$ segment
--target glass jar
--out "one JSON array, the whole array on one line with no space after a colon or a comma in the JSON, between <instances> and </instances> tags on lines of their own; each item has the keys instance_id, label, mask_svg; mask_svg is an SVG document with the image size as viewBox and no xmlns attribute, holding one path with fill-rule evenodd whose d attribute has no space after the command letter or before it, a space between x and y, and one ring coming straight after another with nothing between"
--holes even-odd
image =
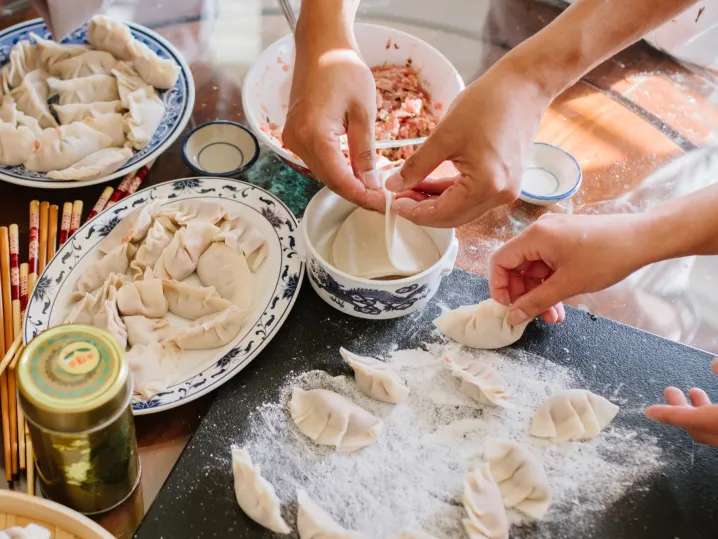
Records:
<instances>
[{"instance_id":1,"label":"glass jar","mask_svg":"<svg viewBox=\"0 0 718 539\"><path fill-rule=\"evenodd\" d=\"M19 400L26 418L35 452L37 473L44 496L86 514L93 514L108 510L123 502L139 483L140 473L133 417L130 403L132 392L128 368L123 351L109 333L94 327L81 325L61 325L43 332L27 345L17 367Z\"/></svg>"}]
</instances>

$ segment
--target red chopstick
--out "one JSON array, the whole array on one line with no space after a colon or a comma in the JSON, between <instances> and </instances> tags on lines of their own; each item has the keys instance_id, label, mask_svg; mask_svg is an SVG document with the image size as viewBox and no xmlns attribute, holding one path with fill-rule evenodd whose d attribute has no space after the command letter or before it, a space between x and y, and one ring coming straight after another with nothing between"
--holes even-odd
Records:
<instances>
[{"instance_id":1,"label":"red chopstick","mask_svg":"<svg viewBox=\"0 0 718 539\"><path fill-rule=\"evenodd\" d=\"M103 191L95 204L89 213L88 212L87 221L88 221L94 218L98 214L105 209L111 196L113 195L113 187L107 186Z\"/></svg>"}]
</instances>

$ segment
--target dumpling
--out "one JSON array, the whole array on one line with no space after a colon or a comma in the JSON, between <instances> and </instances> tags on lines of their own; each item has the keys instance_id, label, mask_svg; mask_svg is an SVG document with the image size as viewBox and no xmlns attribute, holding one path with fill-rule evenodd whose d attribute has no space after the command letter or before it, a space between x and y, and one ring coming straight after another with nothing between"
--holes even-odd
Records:
<instances>
[{"instance_id":1,"label":"dumpling","mask_svg":"<svg viewBox=\"0 0 718 539\"><path fill-rule=\"evenodd\" d=\"M128 248L127 244L121 244L97 260L89 264L81 273L80 277L75 284L75 298L79 294L80 296L88 292L92 292L99 288L112 273L118 273L123 274L127 271L128 263Z\"/></svg>"},{"instance_id":2,"label":"dumpling","mask_svg":"<svg viewBox=\"0 0 718 539\"><path fill-rule=\"evenodd\" d=\"M83 123L104 134L110 137L112 141L111 145L115 147L120 147L124 146L126 140L125 136L123 115L118 113L108 113L89 117L82 121Z\"/></svg>"},{"instance_id":3,"label":"dumpling","mask_svg":"<svg viewBox=\"0 0 718 539\"><path fill-rule=\"evenodd\" d=\"M490 298L475 305L463 306L445 313L433 321L435 326L448 337L460 343L470 347L482 349L495 349L508 346L519 340L529 322L514 326L509 325L507 321L508 308Z\"/></svg>"},{"instance_id":4,"label":"dumpling","mask_svg":"<svg viewBox=\"0 0 718 539\"><path fill-rule=\"evenodd\" d=\"M63 323L92 324L95 317L99 312L102 306L106 300L116 297L116 292L126 281L126 276L115 273L111 273L96 291L75 295L76 301Z\"/></svg>"},{"instance_id":5,"label":"dumpling","mask_svg":"<svg viewBox=\"0 0 718 539\"><path fill-rule=\"evenodd\" d=\"M341 347L339 352L345 362L353 369L357 385L361 391L370 397L381 401L395 404L405 400L409 393L409 389L404 384L398 374L390 370L386 363L370 357L360 356Z\"/></svg>"},{"instance_id":6,"label":"dumpling","mask_svg":"<svg viewBox=\"0 0 718 539\"><path fill-rule=\"evenodd\" d=\"M235 218L223 222L220 227L220 233L217 239L224 241L227 245L233 249L243 253L252 272L254 272L259 268L266 258L268 250L267 242L261 234L255 230L241 218Z\"/></svg>"},{"instance_id":7,"label":"dumpling","mask_svg":"<svg viewBox=\"0 0 718 539\"><path fill-rule=\"evenodd\" d=\"M461 381L460 391L471 398L480 403L495 406L510 406L509 398L506 389L506 384L500 374L491 367L477 360L466 360L462 361L447 356L442 360L452 374Z\"/></svg>"},{"instance_id":8,"label":"dumpling","mask_svg":"<svg viewBox=\"0 0 718 539\"><path fill-rule=\"evenodd\" d=\"M160 200L156 200L132 211L122 219L102 241L98 244L98 250L102 253L107 253L122 244L129 242L138 242L144 239L147 234L149 229L153 222L154 216L161 202Z\"/></svg>"},{"instance_id":9,"label":"dumpling","mask_svg":"<svg viewBox=\"0 0 718 539\"><path fill-rule=\"evenodd\" d=\"M0 164L8 166L14 166L22 164L27 157L32 153L36 138L34 133L28 128L23 126L15 127L6 123L0 123Z\"/></svg>"},{"instance_id":10,"label":"dumpling","mask_svg":"<svg viewBox=\"0 0 718 539\"><path fill-rule=\"evenodd\" d=\"M393 536L391 539L436 539L435 537L427 533L422 530L409 530L398 533L400 534Z\"/></svg>"},{"instance_id":11,"label":"dumpling","mask_svg":"<svg viewBox=\"0 0 718 539\"><path fill-rule=\"evenodd\" d=\"M0 122L9 124L15 128L17 125L17 120L18 112L16 103L10 93L2 96L0 103Z\"/></svg>"},{"instance_id":12,"label":"dumpling","mask_svg":"<svg viewBox=\"0 0 718 539\"><path fill-rule=\"evenodd\" d=\"M174 87L180 72L180 68L175 61L169 58L161 58L145 44L135 40L133 65L135 69L146 83L156 88L165 90Z\"/></svg>"},{"instance_id":13,"label":"dumpling","mask_svg":"<svg viewBox=\"0 0 718 539\"><path fill-rule=\"evenodd\" d=\"M165 111L165 107L162 101L151 87L145 86L127 95L127 107L129 110L125 117L127 129L127 138L135 149L141 149L149 143L162 120Z\"/></svg>"},{"instance_id":14,"label":"dumpling","mask_svg":"<svg viewBox=\"0 0 718 539\"><path fill-rule=\"evenodd\" d=\"M205 221L213 225L219 225L227 216L225 208L220 204L203 200L194 199L192 200L186 200L168 205L162 208L160 215L166 216L179 226L185 226L194 221Z\"/></svg>"},{"instance_id":15,"label":"dumpling","mask_svg":"<svg viewBox=\"0 0 718 539\"><path fill-rule=\"evenodd\" d=\"M297 524L299 539L362 539L363 536L356 532L347 530L340 525L303 490L298 490L297 495L298 506L297 517Z\"/></svg>"},{"instance_id":16,"label":"dumpling","mask_svg":"<svg viewBox=\"0 0 718 539\"><path fill-rule=\"evenodd\" d=\"M129 95L133 92L147 86L145 82L130 65L128 62L118 62L112 71L112 75L117 79L118 90L122 104L125 108L129 108Z\"/></svg>"},{"instance_id":17,"label":"dumpling","mask_svg":"<svg viewBox=\"0 0 718 539\"><path fill-rule=\"evenodd\" d=\"M118 310L117 303L116 292L112 289L109 298L102 302L99 310L93 319L92 326L105 330L113 336L123 350L127 347L127 330L121 317Z\"/></svg>"},{"instance_id":18,"label":"dumpling","mask_svg":"<svg viewBox=\"0 0 718 539\"><path fill-rule=\"evenodd\" d=\"M288 534L292 531L282 517L280 502L273 487L261 474L260 468L254 464L247 450L233 445L231 449L232 457L232 467L234 479L234 489L237 502L244 513L250 518L262 526L279 534Z\"/></svg>"},{"instance_id":19,"label":"dumpling","mask_svg":"<svg viewBox=\"0 0 718 539\"><path fill-rule=\"evenodd\" d=\"M70 79L92 75L100 74L109 75L117 63L117 60L109 53L104 51L90 50L79 54L53 63L53 65L48 67L48 70L51 75L64 79Z\"/></svg>"},{"instance_id":20,"label":"dumpling","mask_svg":"<svg viewBox=\"0 0 718 539\"><path fill-rule=\"evenodd\" d=\"M3 76L9 88L15 88L21 85L26 76L31 72L42 67L39 51L34 44L27 40L23 40L16 43L10 51L8 64L3 69Z\"/></svg>"},{"instance_id":21,"label":"dumpling","mask_svg":"<svg viewBox=\"0 0 718 539\"><path fill-rule=\"evenodd\" d=\"M122 60L129 60L133 58L135 40L128 26L103 15L96 15L89 21L87 31L87 41L96 49L106 51L110 53L116 58Z\"/></svg>"},{"instance_id":22,"label":"dumpling","mask_svg":"<svg viewBox=\"0 0 718 539\"><path fill-rule=\"evenodd\" d=\"M225 310L199 318L186 327L182 328L175 333L167 342L182 350L193 350L217 348L228 344L238 336L243 326L245 313L234 305L230 305Z\"/></svg>"},{"instance_id":23,"label":"dumpling","mask_svg":"<svg viewBox=\"0 0 718 539\"><path fill-rule=\"evenodd\" d=\"M222 311L230 307L231 303L219 295L214 287L195 286L187 283L173 280L164 280L164 293L168 303L169 311L176 315L189 320L194 320Z\"/></svg>"},{"instance_id":24,"label":"dumpling","mask_svg":"<svg viewBox=\"0 0 718 539\"><path fill-rule=\"evenodd\" d=\"M158 277L169 278L176 280L183 280L196 270L199 258L207 249L216 235L218 228L204 221L193 221L183 228L176 232L172 240L164 250L155 265L155 273Z\"/></svg>"},{"instance_id":25,"label":"dumpling","mask_svg":"<svg viewBox=\"0 0 718 539\"><path fill-rule=\"evenodd\" d=\"M334 446L338 450L344 452L352 452L372 444L376 441L383 427L383 421L346 398L332 391L322 389L304 390L295 386L289 405L290 415L301 432L317 444Z\"/></svg>"},{"instance_id":26,"label":"dumpling","mask_svg":"<svg viewBox=\"0 0 718 539\"><path fill-rule=\"evenodd\" d=\"M619 407L604 398L590 391L582 389L572 389L560 392L548 398L536 411L531 424L530 434L537 437L549 438L555 441L578 440L585 440L592 439L612 421L619 411Z\"/></svg>"},{"instance_id":27,"label":"dumpling","mask_svg":"<svg viewBox=\"0 0 718 539\"><path fill-rule=\"evenodd\" d=\"M172 222L164 217L156 217L152 222L144 239L138 249L130 265L130 268L133 278L140 278L147 268L153 267L165 249L173 239L176 229Z\"/></svg>"},{"instance_id":28,"label":"dumpling","mask_svg":"<svg viewBox=\"0 0 718 539\"><path fill-rule=\"evenodd\" d=\"M204 286L213 286L222 297L230 301L244 311L248 311L252 307L253 293L253 278L244 256L224 243L212 243L199 258L196 269L197 275Z\"/></svg>"},{"instance_id":29,"label":"dumpling","mask_svg":"<svg viewBox=\"0 0 718 539\"><path fill-rule=\"evenodd\" d=\"M133 381L133 392L144 399L149 399L167 389L168 385L167 374L168 362L177 361L177 355L173 350L162 345L158 342L151 342L147 344L135 344L125 355Z\"/></svg>"},{"instance_id":30,"label":"dumpling","mask_svg":"<svg viewBox=\"0 0 718 539\"><path fill-rule=\"evenodd\" d=\"M148 279L127 282L118 290L117 297L118 309L123 316L136 315L141 315L152 318L157 318L164 317L168 311L168 303L164 295L162 279L152 278Z\"/></svg>"},{"instance_id":31,"label":"dumpling","mask_svg":"<svg viewBox=\"0 0 718 539\"><path fill-rule=\"evenodd\" d=\"M73 103L65 105L53 104L53 108L59 119L61 124L68 124L77 121L81 121L89 117L93 117L104 114L120 112L122 108L121 100L114 100L112 101L102 101L91 103Z\"/></svg>"},{"instance_id":32,"label":"dumpling","mask_svg":"<svg viewBox=\"0 0 718 539\"><path fill-rule=\"evenodd\" d=\"M91 103L101 101L111 101L120 99L116 80L112 75L97 74L65 80L51 77L46 80L52 94L59 94L59 104L64 105L72 103Z\"/></svg>"},{"instance_id":33,"label":"dumpling","mask_svg":"<svg viewBox=\"0 0 718 539\"><path fill-rule=\"evenodd\" d=\"M31 72L26 75L19 86L13 90L11 94L16 103L18 109L24 113L33 117L38 120L40 126L44 128L57 126L57 122L51 113L47 101L48 97L47 74L43 71L38 69Z\"/></svg>"},{"instance_id":34,"label":"dumpling","mask_svg":"<svg viewBox=\"0 0 718 539\"><path fill-rule=\"evenodd\" d=\"M469 539L509 539L509 524L499 488L491 473L489 465L485 464L469 471L465 477L463 503L467 516L462 522Z\"/></svg>"},{"instance_id":35,"label":"dumpling","mask_svg":"<svg viewBox=\"0 0 718 539\"><path fill-rule=\"evenodd\" d=\"M31 523L23 527L15 526L1 530L0 531L0 539L51 539L51 535L50 531L43 527L33 523Z\"/></svg>"},{"instance_id":36,"label":"dumpling","mask_svg":"<svg viewBox=\"0 0 718 539\"><path fill-rule=\"evenodd\" d=\"M132 157L133 153L131 149L125 147L121 148L110 147L102 149L89 155L67 168L58 170L52 170L47 172L47 176L52 179L61 180L83 180L99 178L108 175L117 170Z\"/></svg>"},{"instance_id":37,"label":"dumpling","mask_svg":"<svg viewBox=\"0 0 718 539\"><path fill-rule=\"evenodd\" d=\"M123 317L123 320L127 330L128 338L128 342L130 346L145 345L151 345L157 343L163 343L172 337L177 332L177 327L171 324L165 319L154 319L139 315Z\"/></svg>"},{"instance_id":38,"label":"dumpling","mask_svg":"<svg viewBox=\"0 0 718 539\"><path fill-rule=\"evenodd\" d=\"M34 144L33 150L24 162L25 167L32 171L40 171L59 170L69 167L87 156L112 145L112 139L106 135L81 122L75 122L71 124L58 127L45 129L38 135Z\"/></svg>"},{"instance_id":39,"label":"dumpling","mask_svg":"<svg viewBox=\"0 0 718 539\"><path fill-rule=\"evenodd\" d=\"M53 40L43 38L35 34L31 34L32 39L35 43L37 48L40 65L44 66L46 70L50 71L57 62L85 53L90 49L85 44L60 44Z\"/></svg>"},{"instance_id":40,"label":"dumpling","mask_svg":"<svg viewBox=\"0 0 718 539\"><path fill-rule=\"evenodd\" d=\"M498 440L489 440L485 449L484 454L492 475L498 485L502 495L504 505L509 508L515 508L535 519L541 519L548 510L551 503L552 493L543 467L534 456L515 442Z\"/></svg>"}]
</instances>

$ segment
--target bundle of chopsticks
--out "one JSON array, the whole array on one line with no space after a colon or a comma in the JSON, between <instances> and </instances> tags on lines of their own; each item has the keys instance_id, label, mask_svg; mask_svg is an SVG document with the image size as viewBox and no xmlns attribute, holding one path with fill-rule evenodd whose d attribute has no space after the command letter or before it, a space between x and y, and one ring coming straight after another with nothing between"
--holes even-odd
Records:
<instances>
[{"instance_id":1,"label":"bundle of chopsticks","mask_svg":"<svg viewBox=\"0 0 718 539\"><path fill-rule=\"evenodd\" d=\"M59 206L48 202L32 200L29 209L29 240L27 252L27 262L20 263L19 228L17 224L0 227L0 358L0 401L2 432L3 460L6 479L11 487L22 471L26 472L27 492L34 495L35 488L33 447L22 411L17 401L16 367L24 348L22 327L26 309L38 278L57 251L77 230L82 222L83 200L64 203L58 229ZM123 179L116 189L108 186L88 214L87 221L137 190L145 179L153 163L149 163Z\"/></svg>"}]
</instances>

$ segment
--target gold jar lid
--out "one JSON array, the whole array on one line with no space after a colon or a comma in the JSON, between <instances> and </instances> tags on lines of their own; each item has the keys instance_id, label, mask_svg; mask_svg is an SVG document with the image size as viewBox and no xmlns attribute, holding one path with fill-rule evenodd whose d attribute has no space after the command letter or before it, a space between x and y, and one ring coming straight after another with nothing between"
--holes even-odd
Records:
<instances>
[{"instance_id":1,"label":"gold jar lid","mask_svg":"<svg viewBox=\"0 0 718 539\"><path fill-rule=\"evenodd\" d=\"M83 325L61 325L43 332L27 345L19 361L17 369L17 379L20 401L24 412L28 419L42 428L62 432L79 432L97 428L127 407L131 394L131 384L123 350L109 333L94 327Z\"/></svg>"}]
</instances>

